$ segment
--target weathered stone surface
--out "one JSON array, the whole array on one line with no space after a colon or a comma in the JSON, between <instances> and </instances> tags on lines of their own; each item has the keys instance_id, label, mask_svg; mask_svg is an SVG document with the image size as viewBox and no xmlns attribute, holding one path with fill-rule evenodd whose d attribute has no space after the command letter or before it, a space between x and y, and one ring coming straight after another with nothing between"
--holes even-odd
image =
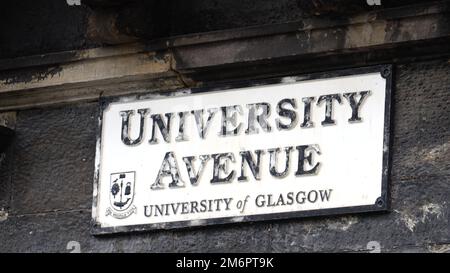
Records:
<instances>
[{"instance_id":1,"label":"weathered stone surface","mask_svg":"<svg viewBox=\"0 0 450 273\"><path fill-rule=\"evenodd\" d=\"M190 230L182 230L174 232L174 243L172 251L177 252L268 252L271 240L270 236L271 232L270 225L266 223L251 224L247 223L246 224L242 224L219 226L208 228L197 228Z\"/></svg>"},{"instance_id":2,"label":"weathered stone surface","mask_svg":"<svg viewBox=\"0 0 450 273\"><path fill-rule=\"evenodd\" d=\"M50 108L19 111L17 118L17 137L13 147L12 168L1 176L11 176L12 194L11 208L7 217L0 221L0 251L38 251L67 252L68 241L79 241L82 252L159 252L164 251L185 252L214 252L225 251L248 252L278 252L327 251L368 252L378 243L382 252L449 252L450 236L450 209L449 205L450 179L448 154L450 113L448 108L449 66L447 58L435 61L410 63L396 66L393 121L392 166L390 186L391 212L385 213L365 214L212 226L178 230L148 232L94 237L90 233L90 208L92 200L92 183L94 164L96 120L98 108L96 103L78 104L56 108ZM1 193L1 202L8 202L7 195Z\"/></svg>"},{"instance_id":3,"label":"weathered stone surface","mask_svg":"<svg viewBox=\"0 0 450 273\"><path fill-rule=\"evenodd\" d=\"M80 1L81 5L67 5L72 1L48 0L43 3L28 0L6 2L0 11L0 58L4 58L78 49L97 46L101 44L114 42L119 43L127 40L116 36L127 35L139 38L151 39L170 36L260 25L275 24L300 20L306 17L317 16L344 16L361 12L415 4L425 2L424 0L394 1L388 1L381 6L368 6L365 1L355 0L329 0L325 1L317 0L290 0L268 1L254 0L232 1L204 1L200 0L188 1L169 0L163 1L137 0L106 1L92 0ZM98 18L98 14L110 14L111 15Z\"/></svg>"},{"instance_id":4,"label":"weathered stone surface","mask_svg":"<svg viewBox=\"0 0 450 273\"><path fill-rule=\"evenodd\" d=\"M7 2L3 3L0 13L0 40L2 40L0 47L0 58L38 54L45 52L49 52L84 48L96 45L91 43L84 38L87 21L88 9L84 6L70 6L64 1L47 1L40 3L30 0L20 0L22 1Z\"/></svg>"},{"instance_id":5,"label":"weathered stone surface","mask_svg":"<svg viewBox=\"0 0 450 273\"><path fill-rule=\"evenodd\" d=\"M391 195L392 201L391 212L380 214L366 214L298 220L290 220L283 223L273 223L274 236L271 242L272 251L325 251L329 252L338 251L369 251L368 242L375 241L379 243L383 252L394 251L405 246L406 251L409 246L422 247L432 244L447 244L450 238L449 223L450 209L447 201L450 191L448 185L450 177L441 177L439 178L417 179L404 183L397 180L391 181Z\"/></svg>"},{"instance_id":6,"label":"weathered stone surface","mask_svg":"<svg viewBox=\"0 0 450 273\"><path fill-rule=\"evenodd\" d=\"M10 205L11 198L12 194L11 189L12 189L11 182L11 164L13 157L13 153L12 144L14 136L14 133L10 134L15 130L16 116L16 112L5 112L0 114L0 126L3 126L3 129L7 128L7 130L3 131L4 135L0 136L0 222L8 216L8 212Z\"/></svg>"},{"instance_id":7,"label":"weathered stone surface","mask_svg":"<svg viewBox=\"0 0 450 273\"><path fill-rule=\"evenodd\" d=\"M445 60L418 64L398 65L394 95L394 106L392 148L392 155L393 167L391 173L393 177L403 180L418 177L430 176L437 177L450 174L450 111L449 107L450 95L450 64Z\"/></svg>"},{"instance_id":8,"label":"weathered stone surface","mask_svg":"<svg viewBox=\"0 0 450 273\"><path fill-rule=\"evenodd\" d=\"M82 210L78 211L74 210L69 212L45 213L21 216L9 217L6 221L0 222L0 241L5 242L0 245L0 252L70 252L75 249L68 247L69 242L73 241L79 243L81 253L82 252L163 252L172 250L173 238L170 232L160 231L145 234L133 235L134 238L130 240L130 235L125 236L103 237L95 237L90 235L90 219L91 215L89 210Z\"/></svg>"},{"instance_id":9,"label":"weathered stone surface","mask_svg":"<svg viewBox=\"0 0 450 273\"><path fill-rule=\"evenodd\" d=\"M87 104L62 108L42 109L19 112L17 119L16 136L14 149L16 152L14 156L12 177L13 189L12 210L14 214L24 214L58 210L63 210L85 208L90 208L95 154L95 135L97 120L97 104Z\"/></svg>"},{"instance_id":10,"label":"weathered stone surface","mask_svg":"<svg viewBox=\"0 0 450 273\"><path fill-rule=\"evenodd\" d=\"M428 181L428 187L433 187L442 194L438 196L426 192L422 181L411 181L408 189L393 195L395 209L391 213L381 214L368 214L291 220L241 224L183 230L163 231L94 237L90 235L90 210L50 213L45 213L21 216L12 216L0 223L0 240L5 243L0 246L0 252L8 251L21 252L69 252L66 245L71 241L79 242L82 252L219 252L223 251L240 252L286 252L320 251L331 252L335 251L370 252L370 242L379 243L381 252L421 252L425 251L442 252L448 251L449 238L450 234L448 228L450 216L448 205L444 201L450 192L446 184L436 181ZM405 189L404 185L399 183L398 188ZM419 201L410 197L419 197Z\"/></svg>"},{"instance_id":11,"label":"weathered stone surface","mask_svg":"<svg viewBox=\"0 0 450 273\"><path fill-rule=\"evenodd\" d=\"M332 58L341 52L347 58L353 54L364 52L368 54L364 61L369 61L372 55L377 55L376 50L382 50L385 56L391 50L402 47L402 42L424 42L422 46L437 45L434 39L448 39L449 26L448 9L447 5L441 5L434 10L429 9L430 13L424 13L423 9L409 9L406 16L406 11L366 14L349 18L345 20L340 19L324 20L304 20L290 24L285 24L285 29L270 35L255 35L241 39L225 40L206 44L200 47L190 46L175 48L173 52L176 62L176 69L184 73L190 73L196 70L207 69L231 64L235 66L285 58L289 58L291 62L298 61L305 61L304 57L315 56L326 56ZM395 59L413 52L400 50L389 59ZM326 66L331 63L328 59L324 64ZM443 13L434 13L439 9ZM416 50L422 48L417 45Z\"/></svg>"},{"instance_id":12,"label":"weathered stone surface","mask_svg":"<svg viewBox=\"0 0 450 273\"><path fill-rule=\"evenodd\" d=\"M308 16L297 20L265 26L258 25L268 19L259 13L261 21L251 28L241 28L163 38L92 49L55 52L48 54L4 59L0 59L0 110L13 110L62 104L66 100L74 102L94 101L109 89L115 89L115 85L126 86L131 82L148 81L150 85L158 86L160 80L172 81L176 86L181 85L188 87L204 85L217 81L314 72L351 66L363 66L382 63L401 63L446 56L450 56L450 6L446 0L426 4L422 0L420 5L407 5L406 1L398 4L384 4L376 9L360 1L351 1L363 7L364 13L340 16ZM186 10L186 14L202 14L202 7L211 12L218 10L220 15L235 17L243 16L244 21L251 20L243 14L261 11L283 14L276 9L289 10L298 5L303 12L310 1L280 1L275 4L271 2L256 5L254 0L229 4L216 1L212 4L196 2L189 6L194 10ZM124 18L133 17L129 23L137 27L124 26L138 36L154 28L153 22L146 23L147 9L152 10L151 5L169 5L156 1L118 1L125 4ZM329 10L333 15L340 8L337 1L315 1L312 9L334 6ZM172 8L173 14L178 20L180 16L179 4ZM113 38L122 35L114 30L112 35L107 31L101 35ZM235 9L240 5L248 6L248 10L227 10L228 6ZM138 18L131 16L137 8ZM188 27L196 24L189 20L190 24L182 24ZM86 86L93 89L86 93ZM396 6L400 8L385 9ZM215 17L214 22L221 21Z\"/></svg>"},{"instance_id":13,"label":"weathered stone surface","mask_svg":"<svg viewBox=\"0 0 450 273\"><path fill-rule=\"evenodd\" d=\"M140 54L130 55L125 53L121 56L99 58L82 62L70 62L63 65L46 66L31 69L2 71L0 74L0 93L5 92L10 92L16 90L21 90L37 88L65 86L70 87L93 85L97 82L107 81L111 83L116 82L123 82L125 79L130 81L145 78L154 78L168 76L173 76L174 73L170 71L171 59L170 55L164 54L158 54L154 52L149 52Z\"/></svg>"},{"instance_id":14,"label":"weathered stone surface","mask_svg":"<svg viewBox=\"0 0 450 273\"><path fill-rule=\"evenodd\" d=\"M2 211L7 211L9 208L11 196L11 172L8 170L11 166L10 162L12 157L11 150L12 149L8 149L6 153L0 153L0 222L2 218L2 215L1 217Z\"/></svg>"}]
</instances>

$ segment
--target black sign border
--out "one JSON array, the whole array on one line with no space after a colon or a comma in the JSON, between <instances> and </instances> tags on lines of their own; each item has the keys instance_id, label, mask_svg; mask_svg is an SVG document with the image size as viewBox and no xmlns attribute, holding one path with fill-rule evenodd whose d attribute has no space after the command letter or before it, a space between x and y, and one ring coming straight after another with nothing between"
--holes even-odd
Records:
<instances>
[{"instance_id":1,"label":"black sign border","mask_svg":"<svg viewBox=\"0 0 450 273\"><path fill-rule=\"evenodd\" d=\"M137 232L166 229L175 229L247 222L268 221L323 216L332 216L348 214L375 212L387 212L390 208L389 190L390 158L391 139L390 139L392 107L391 103L393 91L393 64L382 64L379 65L346 69L331 71L253 80L237 81L196 88L155 92L142 94L100 98L99 103L100 108L96 138L97 138L94 180L94 190L92 207L91 234L98 235ZM372 73L379 72L382 77L386 79L385 98L384 129L383 152L382 183L381 195L373 205L344 207L337 208L289 212L255 215L183 221L112 227L101 227L94 217L94 212L97 213L97 205L99 186L99 179L101 147L102 122L104 110L112 103L125 99L132 101L163 97L171 97L217 91L229 91L238 88L251 87L285 83L284 80L288 77L294 82L338 77ZM238 222L236 218L240 218Z\"/></svg>"}]
</instances>

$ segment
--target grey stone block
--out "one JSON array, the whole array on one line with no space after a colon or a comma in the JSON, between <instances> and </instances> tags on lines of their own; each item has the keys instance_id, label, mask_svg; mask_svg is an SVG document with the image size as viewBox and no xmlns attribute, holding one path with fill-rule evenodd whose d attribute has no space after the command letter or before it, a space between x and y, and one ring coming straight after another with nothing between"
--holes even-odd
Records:
<instances>
[{"instance_id":1,"label":"grey stone block","mask_svg":"<svg viewBox=\"0 0 450 273\"><path fill-rule=\"evenodd\" d=\"M412 246L426 246L432 244L440 244L447 243L450 237L449 223L450 209L447 199L450 194L449 177L411 180L407 182L393 181L391 198L392 198L391 210L387 213L358 214L333 217L323 217L293 220L272 224L272 229L276 231L271 243L272 251L323 251L327 252L342 251L369 251L368 244L373 240L380 244L382 252L389 252L404 247L408 249Z\"/></svg>"},{"instance_id":2,"label":"grey stone block","mask_svg":"<svg viewBox=\"0 0 450 273\"><path fill-rule=\"evenodd\" d=\"M214 226L198 228L190 230L184 230L174 231L174 251L177 252L265 252L269 251L270 242L273 231L268 223L261 222L253 224L252 223L238 224L229 224L222 226Z\"/></svg>"},{"instance_id":3,"label":"grey stone block","mask_svg":"<svg viewBox=\"0 0 450 273\"><path fill-rule=\"evenodd\" d=\"M92 201L91 201L95 151L95 134L97 122L97 104L91 104L67 106L62 108L30 110L20 112L17 117L17 123L12 177L13 191L12 210L14 214L36 213L46 211L85 208L90 208Z\"/></svg>"},{"instance_id":4,"label":"grey stone block","mask_svg":"<svg viewBox=\"0 0 450 273\"><path fill-rule=\"evenodd\" d=\"M19 216L11 216L4 221L0 222L0 242L0 252L71 252L75 250L68 243L72 242L78 243L81 252L168 252L172 251L172 245L173 237L169 231L161 231L137 234L126 234L110 236L94 236L90 234L90 227L91 213L87 210L80 211L58 212Z\"/></svg>"}]
</instances>

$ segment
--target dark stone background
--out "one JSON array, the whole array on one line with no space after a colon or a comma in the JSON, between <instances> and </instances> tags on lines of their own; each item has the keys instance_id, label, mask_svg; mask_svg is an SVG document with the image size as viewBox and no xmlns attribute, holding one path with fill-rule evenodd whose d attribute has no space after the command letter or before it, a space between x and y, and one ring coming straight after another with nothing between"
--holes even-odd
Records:
<instances>
[{"instance_id":1,"label":"dark stone background","mask_svg":"<svg viewBox=\"0 0 450 273\"><path fill-rule=\"evenodd\" d=\"M43 1L23 0L16 1L2 1L2 6L0 9L0 58L6 58L46 53L51 52L92 47L96 45L87 40L85 36L85 32L87 25L88 10L85 6L75 7L69 7L65 0L47 0Z\"/></svg>"},{"instance_id":2,"label":"dark stone background","mask_svg":"<svg viewBox=\"0 0 450 273\"><path fill-rule=\"evenodd\" d=\"M368 6L365 0L191 0L187 1L171 0L81 0L81 5L69 6L65 0L47 0L43 1L25 0L3 1L0 10L0 59L62 51L85 49L106 45L106 41L90 36L89 27L89 21L97 14L111 14L116 20L112 29L140 40L150 40L165 37L263 25L270 25L303 20L309 17L323 17L327 18L338 17L345 20L351 15L364 11L370 11L430 2L426 0L383 0L381 6ZM99 24L93 28L102 28Z\"/></svg>"},{"instance_id":3,"label":"dark stone background","mask_svg":"<svg viewBox=\"0 0 450 273\"><path fill-rule=\"evenodd\" d=\"M232 251L240 252L357 251L369 251L367 246L370 241L378 241L382 251L407 252L425 251L450 252L450 108L450 67L448 58L433 61L399 64L395 66L392 142L392 163L390 181L391 210L387 213L366 214L234 224L186 229L95 237L90 234L92 193L98 103L76 104L60 107L17 111L16 137L6 159L0 168L0 252L67 252L68 241L79 241L82 252L205 252Z\"/></svg>"}]
</instances>

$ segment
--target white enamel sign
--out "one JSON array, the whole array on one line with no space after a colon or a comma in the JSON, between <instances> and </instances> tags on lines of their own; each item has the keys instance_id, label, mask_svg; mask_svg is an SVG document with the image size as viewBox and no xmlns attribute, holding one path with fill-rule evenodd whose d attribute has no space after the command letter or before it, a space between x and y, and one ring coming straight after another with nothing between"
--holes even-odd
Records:
<instances>
[{"instance_id":1,"label":"white enamel sign","mask_svg":"<svg viewBox=\"0 0 450 273\"><path fill-rule=\"evenodd\" d=\"M119 98L102 103L97 151L93 210L94 234L139 230L207 225L223 223L383 210L387 209L388 150L391 66L378 66L354 70L276 79L238 84L222 88L190 90L137 97Z\"/></svg>"}]
</instances>

